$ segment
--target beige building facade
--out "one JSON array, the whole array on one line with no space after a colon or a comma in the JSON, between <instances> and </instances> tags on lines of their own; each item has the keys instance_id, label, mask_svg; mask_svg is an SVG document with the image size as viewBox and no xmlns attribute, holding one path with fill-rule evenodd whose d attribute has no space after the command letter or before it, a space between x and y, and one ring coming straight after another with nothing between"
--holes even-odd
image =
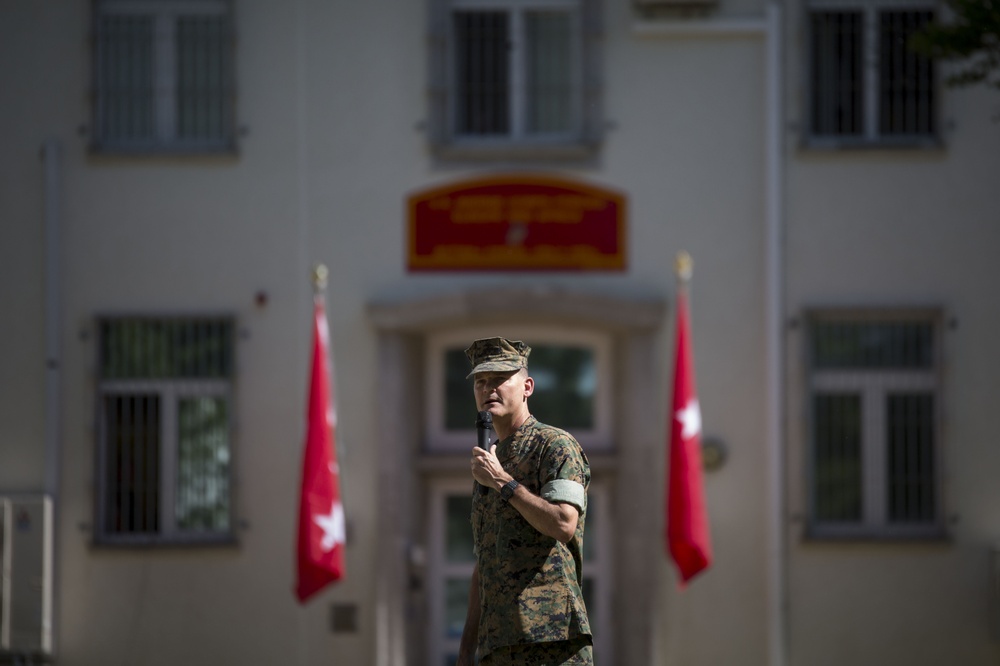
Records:
<instances>
[{"instance_id":1,"label":"beige building facade","mask_svg":"<svg viewBox=\"0 0 1000 666\"><path fill-rule=\"evenodd\" d=\"M384 2L221 0L103 0L42 3L14 0L0 8L0 462L3 573L0 663L170 665L452 664L472 565L466 528L474 401L465 402L461 350L477 337L498 334L528 341L540 390L535 413L575 432L593 464L585 575L598 664L682 665L995 664L1000 660L1000 457L992 418L1000 370L997 252L1000 248L1000 96L984 88L952 89L941 84L948 65L933 66L905 50L906 35L942 8L888 0L767 3L757 0L388 0ZM596 241L564 225L548 254L526 250L541 223L510 218L503 242L475 239L502 264L487 270L447 265L415 270L411 201L422 192L472 185L502 177L517 197L541 180L622 198L613 262L595 265ZM347 521L347 576L302 607L293 599L294 545L310 347L313 265L327 264L339 460ZM665 447L674 336L674 256L683 249L695 257L690 309L704 441L725 453L704 475L715 559L711 568L680 591L663 545Z\"/></svg>"}]
</instances>

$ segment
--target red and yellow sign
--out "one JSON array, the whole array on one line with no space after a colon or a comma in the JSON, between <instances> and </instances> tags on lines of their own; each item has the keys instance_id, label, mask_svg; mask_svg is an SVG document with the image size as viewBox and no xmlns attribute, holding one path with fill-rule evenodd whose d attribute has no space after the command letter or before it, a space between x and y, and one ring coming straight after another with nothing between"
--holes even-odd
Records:
<instances>
[{"instance_id":1,"label":"red and yellow sign","mask_svg":"<svg viewBox=\"0 0 1000 666\"><path fill-rule=\"evenodd\" d=\"M624 270L626 266L626 209L624 196L609 190L558 178L511 175L477 179L416 193L408 199L408 267L412 271L463 270Z\"/></svg>"}]
</instances>

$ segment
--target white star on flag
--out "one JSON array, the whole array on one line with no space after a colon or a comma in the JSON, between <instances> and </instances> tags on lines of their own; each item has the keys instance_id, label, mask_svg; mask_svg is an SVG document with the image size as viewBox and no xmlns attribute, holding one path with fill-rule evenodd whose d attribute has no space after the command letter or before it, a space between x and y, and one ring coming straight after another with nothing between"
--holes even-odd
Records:
<instances>
[{"instance_id":1,"label":"white star on flag","mask_svg":"<svg viewBox=\"0 0 1000 666\"><path fill-rule=\"evenodd\" d=\"M701 430L701 418L699 404L697 399L690 399L684 407L676 413L676 418L682 423L682 438L686 440L700 434Z\"/></svg>"},{"instance_id":2,"label":"white star on flag","mask_svg":"<svg viewBox=\"0 0 1000 666\"><path fill-rule=\"evenodd\" d=\"M346 540L345 520L342 505L338 502L333 502L329 515L315 515L313 518L314 522L323 530L324 534L320 546L324 552L328 552L334 548L336 544L344 544Z\"/></svg>"}]
</instances>

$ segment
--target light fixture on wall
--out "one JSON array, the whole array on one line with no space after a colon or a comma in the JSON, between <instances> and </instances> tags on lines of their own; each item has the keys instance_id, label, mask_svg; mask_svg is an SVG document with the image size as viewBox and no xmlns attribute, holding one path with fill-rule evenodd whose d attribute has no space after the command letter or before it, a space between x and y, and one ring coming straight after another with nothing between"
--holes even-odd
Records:
<instances>
[{"instance_id":1,"label":"light fixture on wall","mask_svg":"<svg viewBox=\"0 0 1000 666\"><path fill-rule=\"evenodd\" d=\"M721 468L724 464L728 456L728 451L726 446L720 438L716 437L707 437L703 439L701 446L702 463L705 471L715 471Z\"/></svg>"}]
</instances>

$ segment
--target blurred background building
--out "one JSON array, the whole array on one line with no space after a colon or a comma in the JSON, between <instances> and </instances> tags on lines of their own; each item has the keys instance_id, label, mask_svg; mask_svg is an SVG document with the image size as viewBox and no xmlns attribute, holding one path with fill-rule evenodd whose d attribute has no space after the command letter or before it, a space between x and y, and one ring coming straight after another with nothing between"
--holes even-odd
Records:
<instances>
[{"instance_id":1,"label":"blurred background building","mask_svg":"<svg viewBox=\"0 0 1000 666\"><path fill-rule=\"evenodd\" d=\"M999 374L1000 96L985 87L947 88L940 67L906 50L906 37L942 9L932 2L813 0L772 4L759 0L111 0L7 1L0 5L0 479L3 557L0 659L79 665L451 664L464 617L469 572L468 459L475 417L462 351L477 336L500 334L531 344L537 416L576 433L593 462L585 578L599 664L709 665L990 664L1000 663L1000 455L995 424ZM326 263L343 493L347 516L347 577L303 607L293 600L294 542L311 332L311 267ZM716 563L681 592L663 547L664 475L674 302L673 257L683 248L695 257L690 306L705 443L713 453L705 479Z\"/></svg>"}]
</instances>

